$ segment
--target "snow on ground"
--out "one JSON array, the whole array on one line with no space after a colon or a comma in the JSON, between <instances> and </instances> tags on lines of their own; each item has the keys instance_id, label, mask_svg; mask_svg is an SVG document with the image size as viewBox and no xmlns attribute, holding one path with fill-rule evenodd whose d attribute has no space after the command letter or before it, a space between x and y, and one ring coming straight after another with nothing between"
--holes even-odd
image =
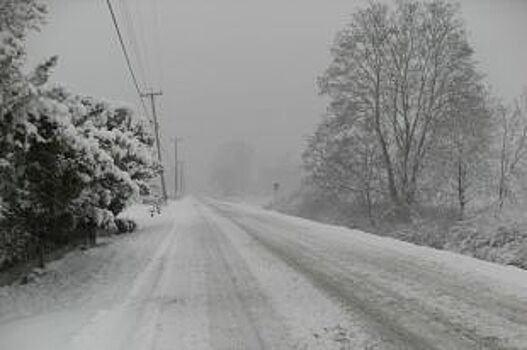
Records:
<instances>
[{"instance_id":1,"label":"snow on ground","mask_svg":"<svg viewBox=\"0 0 527 350\"><path fill-rule=\"evenodd\" d=\"M513 266L506 266L476 259L464 255L417 245L407 242L398 240L394 238L375 235L341 226L329 225L298 217L291 216L272 211L263 211L257 206L238 203L228 203L216 202L236 209L250 215L260 215L264 214L270 218L274 218L281 221L286 221L303 229L305 233L316 235L323 234L327 238L338 244L349 244L358 241L378 250L383 255L387 255L391 257L404 256L414 259L421 264L427 264L447 269L451 272L455 272L467 278L477 280L484 284L486 288L502 292L509 292L515 295L527 295L527 271Z\"/></svg>"},{"instance_id":2,"label":"snow on ground","mask_svg":"<svg viewBox=\"0 0 527 350\"><path fill-rule=\"evenodd\" d=\"M419 349L525 349L527 342L527 271L476 260L465 256L439 251L340 227L325 225L268 211L244 204L187 198L165 207L162 215L151 219L145 206L135 206L126 215L139 221L139 231L133 234L110 239L94 249L72 252L49 266L44 275L29 284L0 288L0 349L108 350L239 349Z\"/></svg>"},{"instance_id":3,"label":"snow on ground","mask_svg":"<svg viewBox=\"0 0 527 350\"><path fill-rule=\"evenodd\" d=\"M238 204L242 206L248 206L256 208L262 208L267 206L272 203L273 199L273 195L231 195L233 196L223 197L220 201L227 201L230 203L234 203Z\"/></svg>"},{"instance_id":4,"label":"snow on ground","mask_svg":"<svg viewBox=\"0 0 527 350\"><path fill-rule=\"evenodd\" d=\"M360 314L364 325L377 330L378 347L386 348L393 344L398 348L422 348L455 349L492 348L527 349L527 272L513 267L503 266L448 252L436 250L340 227L321 224L272 212L266 212L254 207L237 204L216 203L214 206L240 226L256 240L277 256L286 261L321 290L341 301L350 313Z\"/></svg>"},{"instance_id":5,"label":"snow on ground","mask_svg":"<svg viewBox=\"0 0 527 350\"><path fill-rule=\"evenodd\" d=\"M277 259L264 248L229 220L214 213L208 207L202 207L202 209L219 230L225 234L240 253L258 281L272 299L275 308L284 320L291 338L290 347L296 349L342 349L344 345L354 349L365 349L369 345L373 344L373 340L367 336L367 331L338 305L318 290L303 276L297 273L285 263Z\"/></svg>"},{"instance_id":6,"label":"snow on ground","mask_svg":"<svg viewBox=\"0 0 527 350\"><path fill-rule=\"evenodd\" d=\"M79 329L83 328L95 318L99 318L116 304L127 298L133 288L139 289L147 275L141 273L145 267L154 262L162 245L173 232L175 220L181 221L192 218L191 214L182 210L187 206L177 203L167 208L162 215L151 218L147 206L139 205L132 208L125 214L138 221L138 229L134 234L120 236L104 241L97 247L84 251L73 251L60 260L49 264L44 275L37 280L24 285L16 285L0 288L0 349L66 349L64 342L72 337ZM175 218L174 213L180 215Z\"/></svg>"}]
</instances>

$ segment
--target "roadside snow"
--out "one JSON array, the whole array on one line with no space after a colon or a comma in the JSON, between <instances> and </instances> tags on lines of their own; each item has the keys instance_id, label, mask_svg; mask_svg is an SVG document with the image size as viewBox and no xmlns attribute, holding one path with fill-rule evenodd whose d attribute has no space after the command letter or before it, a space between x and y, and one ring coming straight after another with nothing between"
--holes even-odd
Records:
<instances>
[{"instance_id":1,"label":"roadside snow","mask_svg":"<svg viewBox=\"0 0 527 350\"><path fill-rule=\"evenodd\" d=\"M500 265L445 251L437 250L341 227L333 226L272 212L266 212L251 206L228 203L218 203L218 207L223 207L251 227L260 227L258 235L260 240L280 242L283 247L289 241L288 255L302 260L304 269L310 271L309 265L317 266L314 270L323 272L328 278L341 279L335 286L348 297L361 301L369 301L365 304L402 329L418 335L427 335L440 348L465 348L467 344L448 344L449 338L477 342L478 346L497 344L506 348L522 348L527 342L527 271L513 267ZM349 278L351 283L342 282Z\"/></svg>"},{"instance_id":2,"label":"roadside snow","mask_svg":"<svg viewBox=\"0 0 527 350\"><path fill-rule=\"evenodd\" d=\"M151 275L151 266L155 265L167 242L172 236L174 219L181 221L193 216L185 209L189 206L184 203L173 203L159 216L151 218L147 206L137 205L126 212L124 216L133 217L138 223L138 230L134 233L101 240L99 246L85 251L73 251L60 260L50 263L42 276L27 284L12 285L0 288L0 349L69 349L76 348L66 343L72 338L76 339L75 346L82 349L103 349L97 346L83 344L83 334L89 334L93 342L103 338L100 333L93 337L96 332L90 326L94 321L106 317L114 319L120 314L116 310L139 294ZM117 331L110 327L107 332Z\"/></svg>"},{"instance_id":3,"label":"roadside snow","mask_svg":"<svg viewBox=\"0 0 527 350\"><path fill-rule=\"evenodd\" d=\"M487 287L500 292L508 292L513 295L527 295L527 271L513 266L506 266L477 259L457 253L420 246L393 238L380 236L340 226L324 224L271 211L263 211L259 207L245 204L221 203L233 207L240 211L255 215L264 215L297 225L312 235L322 234L337 244L351 244L356 240L380 252L385 256L391 257L404 256L418 261L420 265L424 264L454 272L467 278L479 282Z\"/></svg>"},{"instance_id":4,"label":"roadside snow","mask_svg":"<svg viewBox=\"0 0 527 350\"><path fill-rule=\"evenodd\" d=\"M396 240L271 212L247 205L210 201L210 206L189 197L164 208L162 215L151 218L147 207L137 205L124 215L138 220L139 228L136 233L109 239L94 249L72 252L50 266L30 284L0 288L0 350L98 350L249 349L258 348L289 349L474 349L476 344L482 348L521 348L527 341L527 271L476 260L465 256L418 246Z\"/></svg>"}]
</instances>

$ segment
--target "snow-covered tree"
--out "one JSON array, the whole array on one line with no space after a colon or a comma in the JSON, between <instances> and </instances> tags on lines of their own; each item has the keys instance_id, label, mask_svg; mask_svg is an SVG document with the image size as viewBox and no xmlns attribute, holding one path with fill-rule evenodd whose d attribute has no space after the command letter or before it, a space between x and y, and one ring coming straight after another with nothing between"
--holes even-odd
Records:
<instances>
[{"instance_id":1,"label":"snow-covered tree","mask_svg":"<svg viewBox=\"0 0 527 350\"><path fill-rule=\"evenodd\" d=\"M1 0L0 5L0 197L4 203L7 198L16 197L23 189L23 179L21 175L24 171L23 159L27 145L27 138L35 129L27 120L29 112L33 107L38 95L37 88L29 75L23 72L22 68L26 55L24 40L30 30L37 29L42 23L45 12L45 7L34 0ZM54 64L53 60L36 69L42 74Z\"/></svg>"},{"instance_id":2,"label":"snow-covered tree","mask_svg":"<svg viewBox=\"0 0 527 350\"><path fill-rule=\"evenodd\" d=\"M153 141L148 122L135 116L132 109L121 104L115 104L92 98L75 96L62 87L51 87L48 82L52 69L57 63L57 58L53 57L39 65L31 73L25 73L22 68L25 56L24 40L29 30L36 29L42 24L45 8L33 0L1 0L0 5L0 222L0 260L3 250L19 246L26 250L36 246L43 264L44 249L72 241L79 232L86 232L94 244L95 228L113 226L115 217L132 199L149 193L148 181L158 173L160 167L154 160L152 147Z\"/></svg>"},{"instance_id":3,"label":"snow-covered tree","mask_svg":"<svg viewBox=\"0 0 527 350\"><path fill-rule=\"evenodd\" d=\"M495 108L496 138L496 157L498 165L497 176L498 181L497 188L499 206L501 209L507 199L514 200L514 193L517 188L518 180L526 173L527 167L527 89L520 98L515 101L511 106L506 106L500 102Z\"/></svg>"},{"instance_id":4,"label":"snow-covered tree","mask_svg":"<svg viewBox=\"0 0 527 350\"><path fill-rule=\"evenodd\" d=\"M136 116L131 108L121 104L112 104L94 99L85 97L78 100L86 110L86 114L78 116L74 119L74 123L83 135L96 139L100 148L106 152L113 160L113 173L105 175L103 183L110 184L111 196L108 208L114 215L120 213L130 198L150 194L149 181L158 174L160 168L154 157L153 148L154 140L148 122Z\"/></svg>"},{"instance_id":5,"label":"snow-covered tree","mask_svg":"<svg viewBox=\"0 0 527 350\"><path fill-rule=\"evenodd\" d=\"M2 223L0 235L3 244L15 249L13 256L21 253L20 247L27 249L28 243L38 237L40 246L42 236L36 230L28 231L29 227L39 227L33 219L39 215L38 209L31 209L34 199L38 196L33 192L35 188L31 182L32 164L28 163L27 153L36 143L42 141L38 128L49 129L43 125L40 113L43 107L41 96L41 89L51 69L56 63L56 58L52 58L40 65L29 75L22 70L26 55L24 41L29 31L39 29L46 11L43 5L33 0L5 0L0 3L0 204L0 219ZM34 215L24 221L24 219L32 210ZM50 120L50 125L55 123Z\"/></svg>"},{"instance_id":6,"label":"snow-covered tree","mask_svg":"<svg viewBox=\"0 0 527 350\"><path fill-rule=\"evenodd\" d=\"M347 119L350 125L361 119L363 125L372 131L378 151L382 158L386 182L386 190L395 208L402 218L409 218L409 210L418 198L423 178L426 174L430 151L435 147L440 130L452 117L453 96L470 91L476 91L481 82L473 57L473 50L468 42L463 23L459 18L457 6L442 0L428 1L398 1L394 8L379 2L372 2L365 8L355 13L349 26L338 35L332 51L333 60L320 81L321 93L331 98L329 110L331 114ZM469 111L455 114L461 119Z\"/></svg>"},{"instance_id":7,"label":"snow-covered tree","mask_svg":"<svg viewBox=\"0 0 527 350\"><path fill-rule=\"evenodd\" d=\"M153 152L153 139L148 122L135 115L132 109L122 104L117 104L90 97L72 95L62 88L56 87L48 91L48 97L64 105L70 114L73 130L69 137L76 146L80 166L79 170L83 172L85 181L85 186L80 196L74 202L75 211L85 229L93 233L94 228L100 226L111 226L116 215L120 213L131 200L150 193L149 181L159 173L159 166L155 159Z\"/></svg>"},{"instance_id":8,"label":"snow-covered tree","mask_svg":"<svg viewBox=\"0 0 527 350\"><path fill-rule=\"evenodd\" d=\"M319 126L316 132L309 140L308 146L303 155L305 167L309 174L310 180L320 188L332 193L342 200L347 201L357 201L362 204L366 205L369 219L374 224L373 206L377 200L383 197L384 186L382 172L382 161L374 140L364 129L354 125L350 125L340 118L336 117L328 117Z\"/></svg>"}]
</instances>

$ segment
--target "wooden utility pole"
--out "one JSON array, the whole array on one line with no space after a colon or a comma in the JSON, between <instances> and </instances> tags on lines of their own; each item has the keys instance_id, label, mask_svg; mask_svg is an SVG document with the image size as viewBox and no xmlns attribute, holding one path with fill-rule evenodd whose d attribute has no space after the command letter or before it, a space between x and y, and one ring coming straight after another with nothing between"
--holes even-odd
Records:
<instances>
[{"instance_id":1,"label":"wooden utility pole","mask_svg":"<svg viewBox=\"0 0 527 350\"><path fill-rule=\"evenodd\" d=\"M185 176L184 178L185 170L185 166L184 168L185 163L184 161L180 161L180 175L179 182L180 180L179 190L181 195L184 195L185 189Z\"/></svg>"},{"instance_id":2,"label":"wooden utility pole","mask_svg":"<svg viewBox=\"0 0 527 350\"><path fill-rule=\"evenodd\" d=\"M159 91L155 92L151 89L149 92L140 94L142 98L149 98L151 105L153 118L156 143L159 164L162 166L162 158L161 146L159 132L159 126L157 118L155 102L155 96L161 96L163 92ZM163 166L160 175L161 180L162 192L163 198L166 203L167 197L166 185L164 175L164 171Z\"/></svg>"},{"instance_id":3,"label":"wooden utility pole","mask_svg":"<svg viewBox=\"0 0 527 350\"><path fill-rule=\"evenodd\" d=\"M178 149L178 142L182 141L182 138L176 137L172 139L174 143L174 162L175 166L174 179L174 197L177 198L179 194L181 186L180 187L179 170Z\"/></svg>"}]
</instances>

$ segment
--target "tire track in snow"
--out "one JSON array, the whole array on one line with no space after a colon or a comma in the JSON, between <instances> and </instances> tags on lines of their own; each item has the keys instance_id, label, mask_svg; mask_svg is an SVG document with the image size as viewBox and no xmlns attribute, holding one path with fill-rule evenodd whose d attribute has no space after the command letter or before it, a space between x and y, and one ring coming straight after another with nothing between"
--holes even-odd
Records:
<instances>
[{"instance_id":1,"label":"tire track in snow","mask_svg":"<svg viewBox=\"0 0 527 350\"><path fill-rule=\"evenodd\" d=\"M209 218L217 224L245 261L250 270L265 291L273 305L288 328L288 332L290 336L290 349L316 349L339 350L362 349L374 349L377 343L376 336L368 328L364 327L360 319L351 314L344 311L341 305L313 286L312 282L293 269L282 260L271 254L268 250L230 220L207 207L206 209Z\"/></svg>"},{"instance_id":2,"label":"tire track in snow","mask_svg":"<svg viewBox=\"0 0 527 350\"><path fill-rule=\"evenodd\" d=\"M266 230L273 227L273 231L289 232L288 239L294 246L300 236L303 245L315 255L328 262L328 270L331 265L341 268L343 272L360 280L374 290L379 290L394 301L387 304L387 311L399 307L403 316L412 315L427 317L432 321L426 323L432 337L437 333L437 325L446 337L464 339L474 344L468 348L486 349L524 349L527 342L527 319L525 294L517 289L514 295L505 292L500 284L489 284L476 270L460 275L459 270L431 263L419 255L409 259L408 252L396 250L389 253L350 235L352 231L345 233L346 242L328 237L321 239L319 232L306 232L306 228L289 222L285 216L258 214L251 216ZM476 269L497 268L502 271L509 268L471 258L444 252L450 258L463 258L475 264ZM396 246L400 244L434 253L438 251L393 240ZM435 343L442 344L443 336ZM382 237L370 236L376 239L383 241ZM447 345L440 347L450 349Z\"/></svg>"},{"instance_id":3,"label":"tire track in snow","mask_svg":"<svg viewBox=\"0 0 527 350\"><path fill-rule=\"evenodd\" d=\"M285 229L269 218L262 219L254 215L241 214L230 208L226 210L218 205L213 205L215 209L231 220L271 252L311 280L313 284L345 304L350 312L362 314L365 321L378 332L385 346L394 346L399 349L505 349L514 347L500 346L494 341L489 341L475 333L473 329L469 329L458 324L452 324L448 318L437 310L429 310L419 309L419 305L412 305L410 300L406 300L404 296L375 283L347 268L340 262L325 254L321 254L307 244L280 233ZM299 229L288 222L287 229L294 231ZM396 309L400 314L394 313Z\"/></svg>"},{"instance_id":4,"label":"tire track in snow","mask_svg":"<svg viewBox=\"0 0 527 350\"><path fill-rule=\"evenodd\" d=\"M204 221L203 228L196 232L196 238L204 249L206 260L206 274L208 302L209 330L211 347L218 350L249 349L290 349L285 326L273 309L271 304L242 258L221 230L215 223L208 219L205 213L200 212Z\"/></svg>"},{"instance_id":5,"label":"tire track in snow","mask_svg":"<svg viewBox=\"0 0 527 350\"><path fill-rule=\"evenodd\" d=\"M76 350L116 350L125 349L130 350L134 349L149 350L154 346L155 338L155 325L158 315L159 301L154 296L161 279L164 274L169 253L173 249L176 236L173 223L149 263L136 279L129 293L121 303L110 309L101 310L93 317L89 319L88 323L72 336L69 349Z\"/></svg>"}]
</instances>

